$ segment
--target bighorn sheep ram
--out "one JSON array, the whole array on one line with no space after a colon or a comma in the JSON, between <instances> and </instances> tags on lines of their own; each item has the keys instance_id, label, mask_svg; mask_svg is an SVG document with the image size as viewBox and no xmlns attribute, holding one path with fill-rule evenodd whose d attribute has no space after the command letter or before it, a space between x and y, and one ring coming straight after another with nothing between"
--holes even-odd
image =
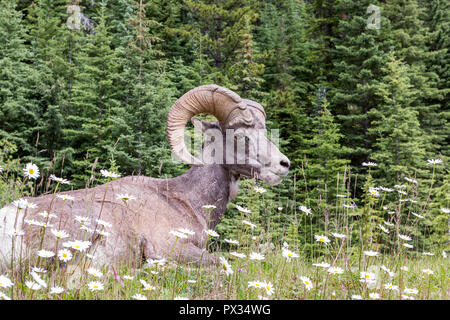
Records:
<instances>
[{"instance_id":1,"label":"bighorn sheep ram","mask_svg":"<svg viewBox=\"0 0 450 320\"><path fill-rule=\"evenodd\" d=\"M216 85L206 85L190 90L175 102L169 112L167 122L167 135L170 146L175 155L184 162L193 165L185 174L171 179L159 179L142 176L127 176L93 188L76 190L62 193L74 197L76 201L64 201L49 194L26 199L37 205L37 209L19 210L16 229L24 230L23 244L28 252L35 253L39 246L38 227L22 225L24 219L37 217L38 212L47 211L56 215L51 221L55 229L67 231L74 241L79 232L80 223L75 220L76 215L90 217L92 229L97 228L96 219L100 218L112 224L109 235L99 242L95 253L96 261L109 264L132 259L141 259L169 257L173 247L176 238L169 231L184 227L196 233L185 240L180 257L183 262L208 264L216 261L215 257L205 252L206 229L213 229L219 222L224 214L227 203L237 195L239 177L251 177L262 180L271 185L279 184L289 170L289 160L264 134L266 113L259 103L242 98L234 92ZM16 218L16 207L9 205L0 210L0 259L8 263L11 256L11 232ZM206 135L211 131L216 139L207 139L199 156L195 157L188 151L184 139L184 130L189 120ZM49 232L43 245L44 249L55 250L55 240ZM193 116L201 113L213 114L218 122L206 122ZM211 162L211 149L206 147L213 142L224 150L222 158L217 151ZM126 203L117 199L117 195L127 193L137 198ZM228 141L245 141L245 148L228 147ZM89 240L94 243L100 239L98 233L91 233ZM209 218L204 205L215 205ZM223 135L217 139L216 132ZM246 161L239 161L243 156Z\"/></svg>"}]
</instances>

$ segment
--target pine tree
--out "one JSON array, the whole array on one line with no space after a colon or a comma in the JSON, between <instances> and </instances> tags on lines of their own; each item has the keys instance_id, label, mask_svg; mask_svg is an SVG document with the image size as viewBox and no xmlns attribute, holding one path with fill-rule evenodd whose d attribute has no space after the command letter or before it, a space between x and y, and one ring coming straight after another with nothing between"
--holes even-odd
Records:
<instances>
[{"instance_id":1,"label":"pine tree","mask_svg":"<svg viewBox=\"0 0 450 320\"><path fill-rule=\"evenodd\" d=\"M109 157L108 148L112 146L117 142L118 136L112 117L119 107L118 92L116 86L118 74L118 63L117 54L111 47L111 37L107 23L106 1L102 1L96 17L98 24L93 33L89 34L84 33L84 37L80 39L80 49L73 54L73 64L76 69L73 79L71 102L71 111L67 118L67 126L63 129L66 147L65 152L69 153L70 157L66 159L66 167L72 175L73 185L83 185L89 178L92 164L97 157L101 165L105 165Z\"/></svg>"},{"instance_id":2,"label":"pine tree","mask_svg":"<svg viewBox=\"0 0 450 320\"><path fill-rule=\"evenodd\" d=\"M372 109L370 113L374 119L369 132L375 136L374 150L370 157L378 164L376 180L382 185L391 185L403 180L404 175L410 178L423 176L425 165L425 136L418 119L418 112L411 107L418 93L411 83L409 66L394 57L393 52L388 59L387 67L383 69L386 75L375 93L384 100L376 109Z\"/></svg>"},{"instance_id":3,"label":"pine tree","mask_svg":"<svg viewBox=\"0 0 450 320\"><path fill-rule=\"evenodd\" d=\"M7 141L16 145L20 156L29 158L37 153L34 147L37 138L35 129L39 123L41 114L36 99L36 87L38 87L39 71L35 69L31 63L32 59L32 55L25 43L27 30L25 28L22 19L22 14L16 10L16 1L12 0L2 0L0 3L0 44L0 91L0 139L6 139Z\"/></svg>"}]
</instances>

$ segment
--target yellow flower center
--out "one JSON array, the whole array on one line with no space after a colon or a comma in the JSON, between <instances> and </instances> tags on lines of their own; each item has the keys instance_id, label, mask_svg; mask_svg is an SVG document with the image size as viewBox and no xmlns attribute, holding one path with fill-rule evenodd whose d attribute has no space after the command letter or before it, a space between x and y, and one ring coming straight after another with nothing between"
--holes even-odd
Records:
<instances>
[{"instance_id":1,"label":"yellow flower center","mask_svg":"<svg viewBox=\"0 0 450 320\"><path fill-rule=\"evenodd\" d=\"M29 172L30 174L34 174L34 170L31 168L30 167Z\"/></svg>"},{"instance_id":2,"label":"yellow flower center","mask_svg":"<svg viewBox=\"0 0 450 320\"><path fill-rule=\"evenodd\" d=\"M323 238L319 238L319 241L323 241L322 242L326 240Z\"/></svg>"},{"instance_id":3,"label":"yellow flower center","mask_svg":"<svg viewBox=\"0 0 450 320\"><path fill-rule=\"evenodd\" d=\"M370 278L370 275L365 275L365 278L368 279Z\"/></svg>"},{"instance_id":4,"label":"yellow flower center","mask_svg":"<svg viewBox=\"0 0 450 320\"><path fill-rule=\"evenodd\" d=\"M307 285L309 285L309 282L305 280L304 283Z\"/></svg>"}]
</instances>

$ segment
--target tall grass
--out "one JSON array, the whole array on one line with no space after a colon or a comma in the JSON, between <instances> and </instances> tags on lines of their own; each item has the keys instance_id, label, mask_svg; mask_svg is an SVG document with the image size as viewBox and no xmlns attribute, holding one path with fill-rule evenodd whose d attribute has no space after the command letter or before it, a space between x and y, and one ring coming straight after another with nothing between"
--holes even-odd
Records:
<instances>
[{"instance_id":1,"label":"tall grass","mask_svg":"<svg viewBox=\"0 0 450 320\"><path fill-rule=\"evenodd\" d=\"M234 238L224 242L223 236L209 236L208 250L214 255L223 259L215 265L200 267L192 264L181 264L179 258L184 243L192 235L178 230L179 236L175 237L171 255L160 260L148 260L141 268L126 262L116 265L96 265L95 254L98 243L79 242L77 247L72 243L66 247L66 261L61 260L62 250L57 251L59 241L69 241L53 236L47 227L52 218L48 216L38 223L22 226L39 229L40 245L38 250L26 251L20 230L11 235L11 245L16 259L2 262L3 268L0 272L0 299L222 299L393 299L448 299L448 259L441 247L431 245L426 248L418 248L418 242L414 235L421 221L427 214L434 181L435 164L433 168L433 178L427 192L426 202L422 205L416 200L417 192L414 180L405 185L388 188L376 188L371 185L370 167L362 198L358 202L364 204L360 207L354 206L355 200L351 198L352 186L344 180L336 187L341 193L336 197L334 212L329 212L325 215L319 208L310 208L308 198L295 215L295 225L297 229L287 226L282 229L291 231L281 241L274 243L271 236L273 226L280 214L269 215L262 228L259 212L265 207L264 189L249 190L249 209L238 206L231 210L239 210L240 219L236 220ZM54 237L53 256L47 258L42 250L45 237ZM321 215L325 221L323 231L313 232L312 215ZM86 229L80 222L80 231L70 241L88 241ZM31 209L17 205L16 216ZM57 195L59 184L56 180L52 197ZM298 230L298 223L302 218L304 229ZM312 248L312 252L301 249L307 244ZM101 226L103 233L108 231L107 224ZM175 245L180 241L182 246Z\"/></svg>"}]
</instances>

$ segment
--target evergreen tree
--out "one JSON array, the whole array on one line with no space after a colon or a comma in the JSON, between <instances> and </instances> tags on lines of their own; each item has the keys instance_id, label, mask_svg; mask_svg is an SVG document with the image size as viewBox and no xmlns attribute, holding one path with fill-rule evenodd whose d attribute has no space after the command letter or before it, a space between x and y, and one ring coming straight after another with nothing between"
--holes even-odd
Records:
<instances>
[{"instance_id":1,"label":"evergreen tree","mask_svg":"<svg viewBox=\"0 0 450 320\"><path fill-rule=\"evenodd\" d=\"M383 69L386 75L376 91L376 95L384 99L377 109L372 109L370 113L374 119L369 132L375 136L376 141L374 145L375 149L371 155L371 159L378 163L376 180L382 185L392 185L402 180L404 176L411 178L424 176L425 160L425 136L418 119L418 112L411 107L417 97L417 93L410 80L410 70L407 64L402 63L391 53L387 67Z\"/></svg>"},{"instance_id":2,"label":"evergreen tree","mask_svg":"<svg viewBox=\"0 0 450 320\"><path fill-rule=\"evenodd\" d=\"M28 47L25 43L27 30L25 28L22 19L22 14L16 10L16 1L12 0L1 0L0 6L0 50L0 139L5 139L9 142L15 144L20 156L27 157L34 156L36 153L34 146L36 142L35 128L39 125L40 113L36 99L36 88L38 84L39 75L39 71L35 69L31 63L32 59L32 55Z\"/></svg>"}]
</instances>

